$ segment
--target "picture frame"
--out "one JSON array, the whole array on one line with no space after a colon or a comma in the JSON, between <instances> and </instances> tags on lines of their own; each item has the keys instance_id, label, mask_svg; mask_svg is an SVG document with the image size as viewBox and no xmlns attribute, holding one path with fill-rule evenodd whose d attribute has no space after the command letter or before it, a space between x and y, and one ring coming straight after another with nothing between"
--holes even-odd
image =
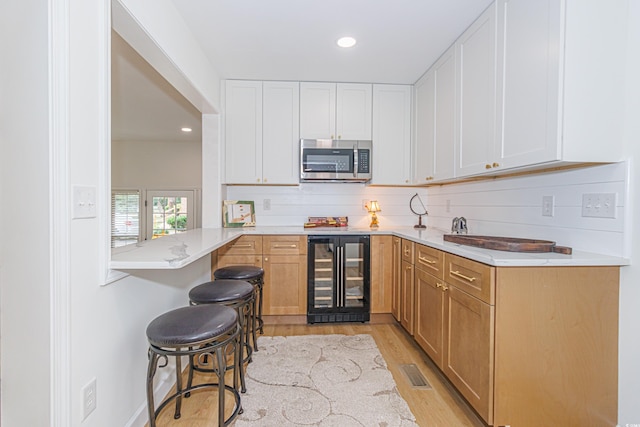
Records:
<instances>
[{"instance_id":1,"label":"picture frame","mask_svg":"<svg viewBox=\"0 0 640 427\"><path fill-rule=\"evenodd\" d=\"M255 210L254 201L236 200L225 200L223 203L223 224L225 228L249 227L253 227L256 225L255 220Z\"/></svg>"}]
</instances>

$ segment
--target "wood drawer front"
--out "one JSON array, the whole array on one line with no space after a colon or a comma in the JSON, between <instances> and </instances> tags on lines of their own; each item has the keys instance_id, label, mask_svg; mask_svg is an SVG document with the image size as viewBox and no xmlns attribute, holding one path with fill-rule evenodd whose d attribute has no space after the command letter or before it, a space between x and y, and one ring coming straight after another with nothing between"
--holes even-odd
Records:
<instances>
[{"instance_id":1,"label":"wood drawer front","mask_svg":"<svg viewBox=\"0 0 640 427\"><path fill-rule=\"evenodd\" d=\"M438 278L443 279L444 277L444 252L424 245L417 244L415 248L416 255L415 262L416 267Z\"/></svg>"},{"instance_id":2,"label":"wood drawer front","mask_svg":"<svg viewBox=\"0 0 640 427\"><path fill-rule=\"evenodd\" d=\"M258 235L244 235L236 240L220 248L218 251L218 256L231 255L253 255L262 253L262 245L263 237Z\"/></svg>"},{"instance_id":3,"label":"wood drawer front","mask_svg":"<svg viewBox=\"0 0 640 427\"><path fill-rule=\"evenodd\" d=\"M414 264L414 253L415 243L411 241L404 239L402 239L402 260L408 262L412 264Z\"/></svg>"},{"instance_id":4,"label":"wood drawer front","mask_svg":"<svg viewBox=\"0 0 640 427\"><path fill-rule=\"evenodd\" d=\"M278 255L295 255L306 254L307 251L306 236L300 235L267 235L263 237L263 247L262 252L263 254Z\"/></svg>"},{"instance_id":5,"label":"wood drawer front","mask_svg":"<svg viewBox=\"0 0 640 427\"><path fill-rule=\"evenodd\" d=\"M445 273L444 280L451 285L455 286L473 296L491 305L495 305L495 267L484 264L451 254L445 253Z\"/></svg>"}]
</instances>

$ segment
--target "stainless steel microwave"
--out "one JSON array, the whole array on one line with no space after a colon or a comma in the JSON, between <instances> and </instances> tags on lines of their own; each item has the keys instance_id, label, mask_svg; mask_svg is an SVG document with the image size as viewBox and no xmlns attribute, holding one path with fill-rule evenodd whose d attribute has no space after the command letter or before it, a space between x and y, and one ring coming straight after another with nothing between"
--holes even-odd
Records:
<instances>
[{"instance_id":1,"label":"stainless steel microwave","mask_svg":"<svg viewBox=\"0 0 640 427\"><path fill-rule=\"evenodd\" d=\"M300 182L365 182L371 180L372 174L372 140L342 140L320 139L300 139Z\"/></svg>"}]
</instances>

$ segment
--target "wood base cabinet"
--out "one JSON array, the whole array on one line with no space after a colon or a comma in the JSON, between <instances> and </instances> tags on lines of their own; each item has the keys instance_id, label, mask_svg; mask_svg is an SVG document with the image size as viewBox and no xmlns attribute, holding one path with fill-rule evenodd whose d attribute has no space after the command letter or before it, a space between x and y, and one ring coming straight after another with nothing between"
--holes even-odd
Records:
<instances>
[{"instance_id":1,"label":"wood base cabinet","mask_svg":"<svg viewBox=\"0 0 640 427\"><path fill-rule=\"evenodd\" d=\"M392 309L393 276L394 272L393 265L393 236L374 236L370 237L370 259L371 273L370 275L371 303L370 307L371 313L389 313Z\"/></svg>"},{"instance_id":2,"label":"wood base cabinet","mask_svg":"<svg viewBox=\"0 0 640 427\"><path fill-rule=\"evenodd\" d=\"M584 426L615 426L617 421L617 373L619 267L493 267L447 253L444 257L444 274L441 279L438 272L428 271L416 261L415 274L415 339L479 415L490 425L528 427L559 425ZM419 244L416 250L419 260L420 248Z\"/></svg>"},{"instance_id":3,"label":"wood base cabinet","mask_svg":"<svg viewBox=\"0 0 640 427\"><path fill-rule=\"evenodd\" d=\"M306 236L288 235L280 235L276 236L264 236L263 243L263 254L264 284L263 293L264 297L263 310L264 315L302 315L306 313L307 297L306 285L307 273Z\"/></svg>"},{"instance_id":4,"label":"wood base cabinet","mask_svg":"<svg viewBox=\"0 0 640 427\"><path fill-rule=\"evenodd\" d=\"M392 289L391 312L396 321L400 321L401 292L402 282L402 239L394 236L392 243Z\"/></svg>"}]
</instances>

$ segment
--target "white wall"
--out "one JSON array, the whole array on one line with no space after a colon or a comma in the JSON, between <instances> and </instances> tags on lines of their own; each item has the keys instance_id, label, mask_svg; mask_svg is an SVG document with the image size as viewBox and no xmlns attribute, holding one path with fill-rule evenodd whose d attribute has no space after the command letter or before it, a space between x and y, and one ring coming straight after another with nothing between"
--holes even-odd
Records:
<instances>
[{"instance_id":1,"label":"white wall","mask_svg":"<svg viewBox=\"0 0 640 427\"><path fill-rule=\"evenodd\" d=\"M111 182L113 188L126 189L135 188L154 189L200 189L202 185L202 142L168 141L111 141L111 157L112 169Z\"/></svg>"},{"instance_id":2,"label":"white wall","mask_svg":"<svg viewBox=\"0 0 640 427\"><path fill-rule=\"evenodd\" d=\"M640 2L631 1L629 11L628 66L626 72L626 90L627 98L625 120L624 138L627 156L631 159L631 172L629 176L630 189L629 208L630 214L625 231L631 242L630 250L634 256L632 265L621 269L619 340L619 425L624 426L640 423L640 405L638 405L640 393L640 344L638 336L640 297L640 267L637 260L640 249L640 195L636 185L640 182L640 170L638 166L640 162L640 103L640 65Z\"/></svg>"},{"instance_id":3,"label":"white wall","mask_svg":"<svg viewBox=\"0 0 640 427\"><path fill-rule=\"evenodd\" d=\"M50 154L48 52L49 32L46 0L26 0L18 2L0 2L0 55L3 59L0 68L0 198L21 210L17 211L2 209L0 226L0 314L2 401L0 424L4 426L48 426L51 413L48 403L51 397L50 334L50 246L51 242L49 219L51 205L49 195ZM29 37L16 37L15 34L29 34ZM37 401L37 411L32 405Z\"/></svg>"}]
</instances>

